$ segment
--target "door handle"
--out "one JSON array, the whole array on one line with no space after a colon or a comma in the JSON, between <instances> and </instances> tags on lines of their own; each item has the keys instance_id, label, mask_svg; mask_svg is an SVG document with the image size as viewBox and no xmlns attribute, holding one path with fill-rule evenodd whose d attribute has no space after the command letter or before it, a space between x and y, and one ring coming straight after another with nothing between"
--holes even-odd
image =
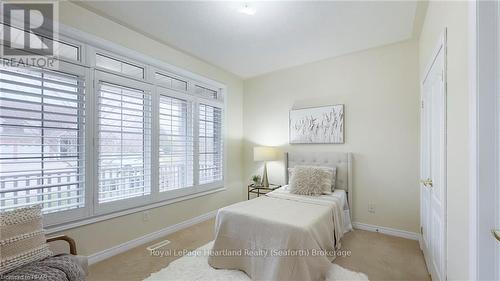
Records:
<instances>
[{"instance_id":1,"label":"door handle","mask_svg":"<svg viewBox=\"0 0 500 281\"><path fill-rule=\"evenodd\" d=\"M426 187L433 187L433 182L431 178L428 178L424 180L419 181Z\"/></svg>"},{"instance_id":2,"label":"door handle","mask_svg":"<svg viewBox=\"0 0 500 281\"><path fill-rule=\"evenodd\" d=\"M500 241L500 230L494 230L493 228L492 233L494 237L495 237L497 241Z\"/></svg>"}]
</instances>

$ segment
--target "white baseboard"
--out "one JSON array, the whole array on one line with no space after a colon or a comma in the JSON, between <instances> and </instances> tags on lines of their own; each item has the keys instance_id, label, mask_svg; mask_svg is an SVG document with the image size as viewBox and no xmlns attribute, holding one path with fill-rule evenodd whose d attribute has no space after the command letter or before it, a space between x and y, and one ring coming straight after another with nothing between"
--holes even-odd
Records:
<instances>
[{"instance_id":1,"label":"white baseboard","mask_svg":"<svg viewBox=\"0 0 500 281\"><path fill-rule=\"evenodd\" d=\"M175 232L186 228L212 218L216 216L217 210L201 215L168 227L159 230L115 246L88 256L89 265L91 265L112 257L136 247L155 240ZM414 240L419 240L420 235L417 233L385 227L356 222L351 223L354 228L368 231L377 232L393 236Z\"/></svg>"},{"instance_id":2,"label":"white baseboard","mask_svg":"<svg viewBox=\"0 0 500 281\"><path fill-rule=\"evenodd\" d=\"M115 246L105 250L93 254L88 257L89 266L91 265L109 258L129 250L136 247L155 240L175 232L186 228L204 221L212 218L216 216L217 210L210 212L190 219L168 227L159 230Z\"/></svg>"},{"instance_id":3,"label":"white baseboard","mask_svg":"<svg viewBox=\"0 0 500 281\"><path fill-rule=\"evenodd\" d=\"M418 241L420 236L418 233L410 232L408 231L379 226L362 223L357 222L353 222L353 227L356 229L364 230L368 231L377 232L388 235L404 238Z\"/></svg>"}]
</instances>

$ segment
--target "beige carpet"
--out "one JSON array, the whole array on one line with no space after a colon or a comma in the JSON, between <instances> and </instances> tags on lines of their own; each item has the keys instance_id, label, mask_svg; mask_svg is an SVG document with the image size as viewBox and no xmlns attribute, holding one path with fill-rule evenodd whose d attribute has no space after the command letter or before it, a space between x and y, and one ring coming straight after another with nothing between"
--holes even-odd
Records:
<instances>
[{"instance_id":1,"label":"beige carpet","mask_svg":"<svg viewBox=\"0 0 500 281\"><path fill-rule=\"evenodd\" d=\"M351 251L351 256L336 258L335 263L349 270L365 273L371 281L381 280L385 281L392 280L431 281L430 277L417 241L410 240L361 230L356 230L345 235L342 242L342 248ZM172 241L166 248L171 249L184 249L190 251L198 248L213 240L214 220L209 220L195 225L133 249L91 266L87 281L139 281L149 277L152 273L160 271L179 257L161 257L153 256L145 249L148 246L166 239Z\"/></svg>"},{"instance_id":2,"label":"beige carpet","mask_svg":"<svg viewBox=\"0 0 500 281\"><path fill-rule=\"evenodd\" d=\"M228 270L214 269L208 265L207 255L200 254L202 253L207 253L212 247L213 242L211 242L199 248L194 252L187 255L171 263L165 268L158 272L153 274L143 281L184 281L205 280L228 281L252 281L244 272L237 270ZM327 275L326 281L368 281L366 274L351 271L333 263Z\"/></svg>"}]
</instances>

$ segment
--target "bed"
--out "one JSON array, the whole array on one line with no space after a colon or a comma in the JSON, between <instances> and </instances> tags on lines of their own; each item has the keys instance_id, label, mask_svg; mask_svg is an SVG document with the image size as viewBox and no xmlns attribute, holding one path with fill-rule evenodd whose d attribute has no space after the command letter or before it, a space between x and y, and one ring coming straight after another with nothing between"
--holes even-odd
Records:
<instances>
[{"instance_id":1,"label":"bed","mask_svg":"<svg viewBox=\"0 0 500 281\"><path fill-rule=\"evenodd\" d=\"M288 169L298 165L331 166L337 167L336 192L330 195L323 195L316 197L290 194L285 186L264 196L230 205L219 210L216 219L214 244L208 260L209 264L214 268L243 270L254 280L323 280L338 249L340 248L342 235L350 229L350 211L352 207L352 162L350 153L323 152L313 153L292 152L285 155L285 180L288 185Z\"/></svg>"}]
</instances>

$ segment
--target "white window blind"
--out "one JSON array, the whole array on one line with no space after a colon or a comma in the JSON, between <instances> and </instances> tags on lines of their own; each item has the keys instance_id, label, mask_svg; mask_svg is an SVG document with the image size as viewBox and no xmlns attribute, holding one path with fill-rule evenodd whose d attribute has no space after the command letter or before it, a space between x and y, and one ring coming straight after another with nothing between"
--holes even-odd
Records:
<instances>
[{"instance_id":1,"label":"white window blind","mask_svg":"<svg viewBox=\"0 0 500 281\"><path fill-rule=\"evenodd\" d=\"M159 192L193 186L193 167L194 163L193 158L193 127L191 115L191 105L188 101L171 97L164 95L160 95L159 114Z\"/></svg>"},{"instance_id":2,"label":"white window blind","mask_svg":"<svg viewBox=\"0 0 500 281\"><path fill-rule=\"evenodd\" d=\"M215 82L125 51L115 50L111 45L103 49L77 40L65 39L63 35L53 42L59 67L53 70L28 67L13 68L4 63L0 64L0 211L9 210L42 203L45 226L63 225L70 222L83 223L87 219L128 209L142 208L170 200L221 187L224 175L223 130L223 98L224 86ZM42 38L43 43L54 39Z\"/></svg>"},{"instance_id":3,"label":"white window blind","mask_svg":"<svg viewBox=\"0 0 500 281\"><path fill-rule=\"evenodd\" d=\"M7 210L42 203L44 213L49 213L84 207L85 167L84 150L85 128L85 85L83 77L54 71L0 66L0 210Z\"/></svg>"},{"instance_id":4,"label":"white window blind","mask_svg":"<svg viewBox=\"0 0 500 281\"><path fill-rule=\"evenodd\" d=\"M217 100L219 98L218 95L218 91L201 86L197 85L196 84L194 88L195 94L196 94L204 98Z\"/></svg>"},{"instance_id":5,"label":"white window blind","mask_svg":"<svg viewBox=\"0 0 500 281\"><path fill-rule=\"evenodd\" d=\"M187 87L188 83L185 81L178 78L161 73L156 72L158 73L155 73L155 79L161 84L170 88L178 90L187 91Z\"/></svg>"},{"instance_id":6,"label":"white window blind","mask_svg":"<svg viewBox=\"0 0 500 281\"><path fill-rule=\"evenodd\" d=\"M217 107L200 103L199 106L198 118L199 124L199 168L199 184L205 184L220 181L223 179L223 147L222 124L222 109Z\"/></svg>"},{"instance_id":7,"label":"white window blind","mask_svg":"<svg viewBox=\"0 0 500 281\"><path fill-rule=\"evenodd\" d=\"M108 69L117 72L133 77L144 79L144 68L116 59L100 54L96 54L96 66Z\"/></svg>"},{"instance_id":8,"label":"white window blind","mask_svg":"<svg viewBox=\"0 0 500 281\"><path fill-rule=\"evenodd\" d=\"M151 172L150 156L151 152L151 94L145 91L104 82L99 82L98 99L98 184L99 188L98 202L102 203L131 198L150 194L151 190L150 178Z\"/></svg>"},{"instance_id":9,"label":"white window blind","mask_svg":"<svg viewBox=\"0 0 500 281\"><path fill-rule=\"evenodd\" d=\"M75 45L68 42L58 41L51 38L46 37L41 34L36 34L41 40L41 42L48 44L50 41L53 45L54 55L55 56L62 59L67 59L75 61L80 61L80 47ZM20 50L24 48L24 40L25 36L33 36L31 30L29 33L16 27L17 26L11 26L0 22L0 30L5 30L11 32L11 45L19 48ZM43 55L43 52L36 52L35 50L35 54ZM28 53L25 55L29 55Z\"/></svg>"}]
</instances>

